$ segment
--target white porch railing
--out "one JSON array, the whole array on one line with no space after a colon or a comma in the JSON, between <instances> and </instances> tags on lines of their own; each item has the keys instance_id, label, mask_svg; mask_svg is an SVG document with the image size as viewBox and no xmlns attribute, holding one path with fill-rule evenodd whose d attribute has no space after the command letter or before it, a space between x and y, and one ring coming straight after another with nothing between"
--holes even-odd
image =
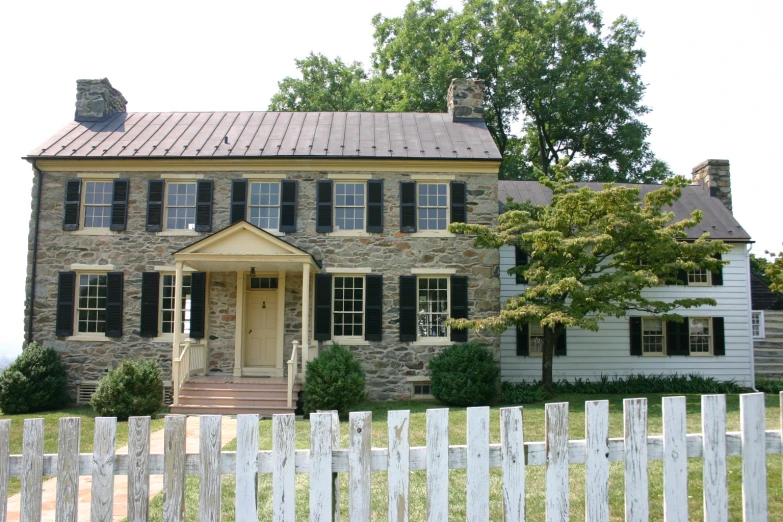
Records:
<instances>
[{"instance_id":1,"label":"white porch railing","mask_svg":"<svg viewBox=\"0 0 783 522\"><path fill-rule=\"evenodd\" d=\"M202 344L195 344L188 340L180 345L181 350L179 358L175 358L172 363L173 405L179 405L179 395L181 387L188 378L193 375L202 375L206 373L206 346Z\"/></svg>"},{"instance_id":2,"label":"white porch railing","mask_svg":"<svg viewBox=\"0 0 783 522\"><path fill-rule=\"evenodd\" d=\"M294 339L293 344L291 357L287 363L287 407L289 408L293 407L294 400L293 393L297 378L299 375L299 342Z\"/></svg>"}]
</instances>

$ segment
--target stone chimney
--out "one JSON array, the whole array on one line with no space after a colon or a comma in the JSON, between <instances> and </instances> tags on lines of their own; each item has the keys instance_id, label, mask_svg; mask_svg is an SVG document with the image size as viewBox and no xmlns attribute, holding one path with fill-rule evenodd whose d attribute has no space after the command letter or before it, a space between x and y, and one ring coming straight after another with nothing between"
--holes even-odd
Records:
<instances>
[{"instance_id":1,"label":"stone chimney","mask_svg":"<svg viewBox=\"0 0 783 522\"><path fill-rule=\"evenodd\" d=\"M83 79L77 80L77 95L75 117L75 121L98 121L114 114L126 112L126 106L127 102L123 95L111 85L108 79Z\"/></svg>"},{"instance_id":2,"label":"stone chimney","mask_svg":"<svg viewBox=\"0 0 783 522\"><path fill-rule=\"evenodd\" d=\"M484 80L464 79L452 79L448 92L447 100L448 112L452 117L455 122L484 120L484 115L483 103L484 95Z\"/></svg>"},{"instance_id":3,"label":"stone chimney","mask_svg":"<svg viewBox=\"0 0 783 522\"><path fill-rule=\"evenodd\" d=\"M730 169L728 160L709 159L694 167L692 171L692 176L694 183L701 185L704 190L709 190L711 196L719 199L730 212L733 212L731 192Z\"/></svg>"}]
</instances>

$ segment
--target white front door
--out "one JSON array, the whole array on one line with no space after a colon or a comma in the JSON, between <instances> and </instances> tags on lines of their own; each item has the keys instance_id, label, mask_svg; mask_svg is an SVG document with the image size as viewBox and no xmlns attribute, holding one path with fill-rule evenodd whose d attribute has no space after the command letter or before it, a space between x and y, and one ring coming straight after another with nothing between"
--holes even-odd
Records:
<instances>
[{"instance_id":1,"label":"white front door","mask_svg":"<svg viewBox=\"0 0 783 522\"><path fill-rule=\"evenodd\" d=\"M247 292L245 323L244 366L251 367L274 368L276 364L278 335L278 290L252 290Z\"/></svg>"}]
</instances>

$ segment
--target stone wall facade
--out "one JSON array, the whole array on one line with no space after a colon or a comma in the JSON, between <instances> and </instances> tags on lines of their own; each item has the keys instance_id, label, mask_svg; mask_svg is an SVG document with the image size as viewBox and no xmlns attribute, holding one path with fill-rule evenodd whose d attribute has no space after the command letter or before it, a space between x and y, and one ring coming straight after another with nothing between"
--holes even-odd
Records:
<instances>
[{"instance_id":1,"label":"stone wall facade","mask_svg":"<svg viewBox=\"0 0 783 522\"><path fill-rule=\"evenodd\" d=\"M711 159L703 162L692 169L692 178L694 182L701 185L724 204L729 211L733 211L732 202L730 174L730 166L728 160Z\"/></svg>"},{"instance_id":2,"label":"stone wall facade","mask_svg":"<svg viewBox=\"0 0 783 522\"><path fill-rule=\"evenodd\" d=\"M65 182L79 173L44 171L33 325L33 339L56 348L62 354L69 371L71 390L78 379L99 379L107 369L128 358L151 357L157 359L169 379L172 353L171 343L139 336L141 283L142 273L161 266L174 267L173 253L211 233L195 233L191 236L170 236L145 231L148 180L161 178L161 172L111 172L131 181L127 230L88 236L86 230L62 231ZM474 248L472 237L457 235L446 237L420 237L400 232L399 183L417 176L411 172L365 172L375 179L384 179L384 232L349 236L315 232L315 182L337 172L279 171L282 178L298 180L297 232L284 235L283 240L309 253L326 268L371 268L372 273L383 274L383 340L351 347L366 368L370 396L378 400L406 398L411 391L407 377L427 375L426 362L445 347L399 341L399 277L421 268L451 269L468 278L469 317L485 317L499 312L499 252ZM76 341L54 336L59 272L70 270L73 263L113 266L112 271L124 271L123 337L93 341ZM216 272L209 274L207 339L209 367L231 372L234 364L234 339L236 323L236 272ZM441 179L467 182L469 223L496 225L498 213L496 174L455 174L439 173ZM286 277L284 330L284 362L289 357L292 340L301 340L301 273L288 273ZM231 180L243 177L243 172L192 172L214 182L213 233L229 225ZM33 186L33 219L30 233L27 283L26 322L29 317L34 218L38 176ZM497 353L499 341L495 334L470 332L469 339L484 343ZM259 168L258 174L277 173Z\"/></svg>"}]
</instances>

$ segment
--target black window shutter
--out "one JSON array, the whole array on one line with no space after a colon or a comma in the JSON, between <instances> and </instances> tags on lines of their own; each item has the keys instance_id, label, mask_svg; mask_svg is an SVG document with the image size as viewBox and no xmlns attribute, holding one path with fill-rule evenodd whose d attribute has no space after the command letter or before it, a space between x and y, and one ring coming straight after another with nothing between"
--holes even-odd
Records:
<instances>
[{"instance_id":1,"label":"black window shutter","mask_svg":"<svg viewBox=\"0 0 783 522\"><path fill-rule=\"evenodd\" d=\"M123 272L108 272L107 277L106 306L106 322L105 335L108 337L122 337L123 309L123 286L124 276Z\"/></svg>"},{"instance_id":2,"label":"black window shutter","mask_svg":"<svg viewBox=\"0 0 783 522\"><path fill-rule=\"evenodd\" d=\"M417 228L416 223L416 182L400 182L400 231L408 233L416 232Z\"/></svg>"},{"instance_id":3,"label":"black window shutter","mask_svg":"<svg viewBox=\"0 0 783 522\"><path fill-rule=\"evenodd\" d=\"M384 192L384 184L383 180L369 180L367 183L367 222L366 231L376 233L383 232Z\"/></svg>"},{"instance_id":4,"label":"black window shutter","mask_svg":"<svg viewBox=\"0 0 783 522\"><path fill-rule=\"evenodd\" d=\"M642 327L642 317L629 317L630 333L630 356L643 356L643 342L642 338L643 334Z\"/></svg>"},{"instance_id":5,"label":"black window shutter","mask_svg":"<svg viewBox=\"0 0 783 522\"><path fill-rule=\"evenodd\" d=\"M80 196L81 186L81 179L66 180L65 189L64 214L63 223L63 230L78 230L79 226L79 213L81 200Z\"/></svg>"},{"instance_id":6,"label":"black window shutter","mask_svg":"<svg viewBox=\"0 0 783 522\"><path fill-rule=\"evenodd\" d=\"M679 285L683 285L687 286L688 284L688 272L685 270L678 270L676 278L677 280L676 284Z\"/></svg>"},{"instance_id":7,"label":"black window shutter","mask_svg":"<svg viewBox=\"0 0 783 522\"><path fill-rule=\"evenodd\" d=\"M365 340L370 341L382 341L382 275L378 274L368 274L365 278Z\"/></svg>"},{"instance_id":8,"label":"black window shutter","mask_svg":"<svg viewBox=\"0 0 783 522\"><path fill-rule=\"evenodd\" d=\"M451 275L451 309L450 318L455 319L466 319L468 316L468 284L466 276ZM463 329L459 330L451 327L451 341L456 342L468 342L468 333L467 329Z\"/></svg>"},{"instance_id":9,"label":"black window shutter","mask_svg":"<svg viewBox=\"0 0 783 522\"><path fill-rule=\"evenodd\" d=\"M516 356L529 356L529 324L524 324L524 325L516 327Z\"/></svg>"},{"instance_id":10,"label":"black window shutter","mask_svg":"<svg viewBox=\"0 0 783 522\"><path fill-rule=\"evenodd\" d=\"M150 180L148 184L148 195L147 208L146 231L157 232L162 231L163 213L163 202L165 191L165 180Z\"/></svg>"},{"instance_id":11,"label":"black window shutter","mask_svg":"<svg viewBox=\"0 0 783 522\"><path fill-rule=\"evenodd\" d=\"M515 246L515 263L516 267L524 266L528 264L528 257L526 252L522 250L519 246ZM527 281L523 275L516 273L516 284L527 284Z\"/></svg>"},{"instance_id":12,"label":"black window shutter","mask_svg":"<svg viewBox=\"0 0 783 522\"><path fill-rule=\"evenodd\" d=\"M671 356L682 355L686 356L690 355L689 346L689 335L688 320L686 317L682 323L670 321L666 321L666 353Z\"/></svg>"},{"instance_id":13,"label":"black window shutter","mask_svg":"<svg viewBox=\"0 0 783 522\"><path fill-rule=\"evenodd\" d=\"M314 325L314 336L315 340L323 341L331 339L332 290L332 274L316 274L315 279L315 289L314 296L315 302Z\"/></svg>"},{"instance_id":14,"label":"black window shutter","mask_svg":"<svg viewBox=\"0 0 783 522\"><path fill-rule=\"evenodd\" d=\"M159 333L158 327L158 323L160 283L160 272L142 272L141 300L141 313L140 336L145 337L157 337Z\"/></svg>"},{"instance_id":15,"label":"black window shutter","mask_svg":"<svg viewBox=\"0 0 783 522\"><path fill-rule=\"evenodd\" d=\"M316 183L316 232L331 232L333 228L332 196L333 192L331 180L318 180Z\"/></svg>"},{"instance_id":16,"label":"black window shutter","mask_svg":"<svg viewBox=\"0 0 783 522\"><path fill-rule=\"evenodd\" d=\"M60 272L58 279L58 289L56 319L56 336L73 336L75 295L76 287L76 272Z\"/></svg>"},{"instance_id":17,"label":"black window shutter","mask_svg":"<svg viewBox=\"0 0 783 522\"><path fill-rule=\"evenodd\" d=\"M399 329L399 341L415 341L417 337L417 278L414 274L409 276L400 276L399 281L399 306L400 312Z\"/></svg>"},{"instance_id":18,"label":"black window shutter","mask_svg":"<svg viewBox=\"0 0 783 522\"><path fill-rule=\"evenodd\" d=\"M297 204L298 182L295 180L283 180L281 183L281 201L279 231L284 232L296 232L297 226Z\"/></svg>"},{"instance_id":19,"label":"black window shutter","mask_svg":"<svg viewBox=\"0 0 783 522\"><path fill-rule=\"evenodd\" d=\"M128 209L129 193L129 180L114 180L113 185L112 212L111 219L110 230L117 231L126 230Z\"/></svg>"},{"instance_id":20,"label":"black window shutter","mask_svg":"<svg viewBox=\"0 0 783 522\"><path fill-rule=\"evenodd\" d=\"M567 356L567 329L564 328L557 340L555 350L555 354L553 355L560 356Z\"/></svg>"},{"instance_id":21,"label":"black window shutter","mask_svg":"<svg viewBox=\"0 0 783 522\"><path fill-rule=\"evenodd\" d=\"M712 286L723 286L723 269L721 266L717 271L713 271L711 274ZM721 260L722 258L721 254L717 254L713 257L718 260Z\"/></svg>"},{"instance_id":22,"label":"black window shutter","mask_svg":"<svg viewBox=\"0 0 783 522\"><path fill-rule=\"evenodd\" d=\"M724 317L712 317L713 339L713 354L716 356L725 356L725 340Z\"/></svg>"},{"instance_id":23,"label":"black window shutter","mask_svg":"<svg viewBox=\"0 0 783 522\"><path fill-rule=\"evenodd\" d=\"M195 230L198 232L210 232L212 228L213 185L213 181L209 180L201 180L197 182L197 203L195 223Z\"/></svg>"},{"instance_id":24,"label":"black window shutter","mask_svg":"<svg viewBox=\"0 0 783 522\"><path fill-rule=\"evenodd\" d=\"M232 181L231 203L230 214L230 223L233 224L239 221L246 220L247 193L248 191L248 181L244 179L236 179Z\"/></svg>"},{"instance_id":25,"label":"black window shutter","mask_svg":"<svg viewBox=\"0 0 783 522\"><path fill-rule=\"evenodd\" d=\"M193 272L191 275L191 310L190 333L190 337L196 339L203 339L205 334L206 294L206 272Z\"/></svg>"},{"instance_id":26,"label":"black window shutter","mask_svg":"<svg viewBox=\"0 0 783 522\"><path fill-rule=\"evenodd\" d=\"M451 189L451 209L450 222L453 223L457 222L466 223L467 221L467 196L466 183L464 182L453 181L450 183Z\"/></svg>"}]
</instances>

